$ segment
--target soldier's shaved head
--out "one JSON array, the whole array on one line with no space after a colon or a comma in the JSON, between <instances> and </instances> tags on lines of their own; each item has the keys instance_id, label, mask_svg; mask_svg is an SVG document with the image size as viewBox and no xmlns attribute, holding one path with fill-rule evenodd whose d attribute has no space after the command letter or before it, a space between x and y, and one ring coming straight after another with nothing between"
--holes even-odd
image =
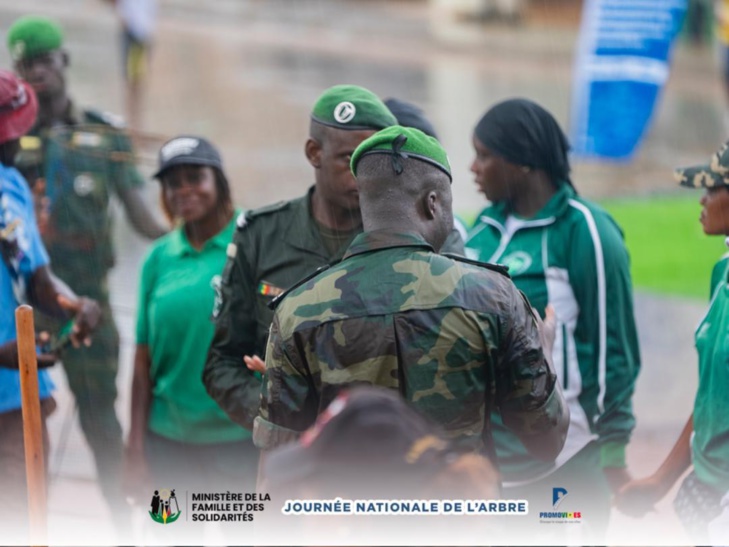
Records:
<instances>
[{"instance_id":1,"label":"soldier's shaved head","mask_svg":"<svg viewBox=\"0 0 729 547\"><path fill-rule=\"evenodd\" d=\"M389 154L373 154L362 157L357 166L357 179L360 198L360 206L365 231L382 230L402 232L419 233L438 251L445 241L453 226L451 183L449 177L441 170L426 162L411 158L397 158L403 169L398 175L393 165L393 156Z\"/></svg>"}]
</instances>

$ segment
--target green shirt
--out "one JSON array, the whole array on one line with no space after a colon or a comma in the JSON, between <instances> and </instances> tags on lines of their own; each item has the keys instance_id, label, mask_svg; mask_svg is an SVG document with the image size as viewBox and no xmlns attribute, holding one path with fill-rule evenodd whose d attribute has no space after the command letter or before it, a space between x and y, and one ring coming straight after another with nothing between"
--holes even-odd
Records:
<instances>
[{"instance_id":1,"label":"green shirt","mask_svg":"<svg viewBox=\"0 0 729 547\"><path fill-rule=\"evenodd\" d=\"M171 439L193 443L207 443L233 441L250 438L250 433L231 422L222 410L206 393L201 378L208 347L213 335L212 311L214 306L216 285L220 283L220 274L226 259L226 249L232 238L236 222L232 219L221 232L209 240L199 252L190 245L182 228L176 230L156 241L147 255L143 265L139 289L139 300L137 322L137 344L148 345L151 359L152 399L148 426L153 432Z\"/></svg>"},{"instance_id":2,"label":"green shirt","mask_svg":"<svg viewBox=\"0 0 729 547\"><path fill-rule=\"evenodd\" d=\"M708 312L697 328L695 336L696 347L699 355L699 383L694 406L693 424L695 432L692 439L692 458L696 475L703 482L717 489L722 493L729 492L729 344L726 337L729 332L729 258L726 257L715 266L712 278L712 299Z\"/></svg>"}]
</instances>

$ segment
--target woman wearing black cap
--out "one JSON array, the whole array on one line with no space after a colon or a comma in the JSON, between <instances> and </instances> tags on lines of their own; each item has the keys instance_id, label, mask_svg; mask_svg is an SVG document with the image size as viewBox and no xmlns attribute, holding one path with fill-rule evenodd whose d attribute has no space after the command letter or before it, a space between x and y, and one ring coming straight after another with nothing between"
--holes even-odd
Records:
<instances>
[{"instance_id":1,"label":"woman wearing black cap","mask_svg":"<svg viewBox=\"0 0 729 547\"><path fill-rule=\"evenodd\" d=\"M525 495L546 509L584 514L583 522L599 537L604 533L609 516L611 491L629 479L625 464L625 448L634 425L631 400L640 364L633 310L629 263L620 228L604 210L577 195L571 181L567 139L551 114L533 101L515 98L495 105L479 121L472 136L476 156L471 167L480 190L492 203L481 212L466 244L468 255L482 261L504 263L518 288L524 292L542 317L548 304L554 308L558 323L552 360L571 410L571 421L566 445L554 465L535 461L495 416L494 437L506 488L519 484L507 497Z\"/></svg>"},{"instance_id":2,"label":"woman wearing black cap","mask_svg":"<svg viewBox=\"0 0 729 547\"><path fill-rule=\"evenodd\" d=\"M213 335L213 325L210 319L218 302L216 296L226 258L226 250L234 232L236 214L218 150L200 137L182 136L169 141L160 149L160 170L154 175L161 181L163 208L178 228L155 242L145 258L141 273L136 334L136 347L132 393L131 428L127 453L128 471L140 479L150 470L156 486L181 490L213 491L217 488L245 491L247 485L255 484L257 452L252 443L250 432L234 424L207 394L201 380L207 350Z\"/></svg>"}]
</instances>

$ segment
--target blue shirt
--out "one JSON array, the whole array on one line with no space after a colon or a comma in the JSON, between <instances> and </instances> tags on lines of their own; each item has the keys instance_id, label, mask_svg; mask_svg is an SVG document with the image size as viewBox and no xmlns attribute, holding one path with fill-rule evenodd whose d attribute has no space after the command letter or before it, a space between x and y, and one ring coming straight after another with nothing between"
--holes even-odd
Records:
<instances>
[{"instance_id":1,"label":"blue shirt","mask_svg":"<svg viewBox=\"0 0 729 547\"><path fill-rule=\"evenodd\" d=\"M14 255L18 260L15 274L9 267L5 260L0 257L0 345L16 339L15 309L20 304L13 288L13 280L17 274L27 284L35 270L48 264L49 259L40 237L34 214L33 199L26 182L16 169L0 164L0 230L19 219L19 223L10 238L16 238L18 252ZM0 412L5 412L21 408L19 371L0 367ZM38 375L40 395L41 399L49 397L54 386L46 371L40 371Z\"/></svg>"}]
</instances>

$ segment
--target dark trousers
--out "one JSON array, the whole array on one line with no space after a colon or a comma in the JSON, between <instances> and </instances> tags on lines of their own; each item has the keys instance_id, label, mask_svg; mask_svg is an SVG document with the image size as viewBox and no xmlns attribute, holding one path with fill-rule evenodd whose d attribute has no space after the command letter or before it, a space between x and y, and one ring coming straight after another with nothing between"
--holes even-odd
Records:
<instances>
[{"instance_id":1,"label":"dark trousers","mask_svg":"<svg viewBox=\"0 0 729 547\"><path fill-rule=\"evenodd\" d=\"M175 441L148 431L145 440L145 454L155 484L162 488L176 488L180 492L188 491L213 492L253 492L255 489L259 452L251 440L219 443L198 444Z\"/></svg>"}]
</instances>

